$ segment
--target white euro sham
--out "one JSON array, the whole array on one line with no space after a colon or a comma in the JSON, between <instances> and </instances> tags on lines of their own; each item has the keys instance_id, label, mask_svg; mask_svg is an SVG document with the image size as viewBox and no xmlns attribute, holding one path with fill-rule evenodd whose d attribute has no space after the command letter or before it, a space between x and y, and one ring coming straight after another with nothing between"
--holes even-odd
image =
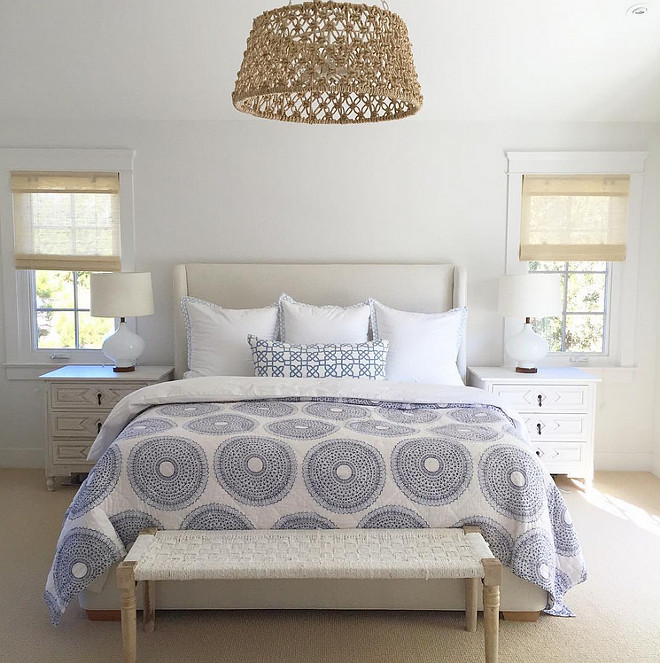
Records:
<instances>
[{"instance_id":1,"label":"white euro sham","mask_svg":"<svg viewBox=\"0 0 660 663\"><path fill-rule=\"evenodd\" d=\"M467 313L467 307L461 307L442 313L421 313L402 311L388 307L375 300L370 300L372 326L374 340L389 340L390 344L387 360L386 372L388 381L415 382L459 386L463 384L457 365L458 352L462 339Z\"/></svg>"},{"instance_id":2,"label":"white euro sham","mask_svg":"<svg viewBox=\"0 0 660 663\"><path fill-rule=\"evenodd\" d=\"M278 305L255 309L226 309L210 302L191 297L182 297L181 304L186 331L188 348L188 371L184 374L185 378L216 376L254 376L254 371L251 350L247 342L248 335L253 334L266 339L273 340L277 334Z\"/></svg>"},{"instance_id":3,"label":"white euro sham","mask_svg":"<svg viewBox=\"0 0 660 663\"><path fill-rule=\"evenodd\" d=\"M316 306L298 302L286 294L282 294L279 301L280 313L280 340L287 343L297 345L332 344L352 344L363 343L368 340L370 316L369 302L365 302L346 307L330 305L324 306Z\"/></svg>"}]
</instances>

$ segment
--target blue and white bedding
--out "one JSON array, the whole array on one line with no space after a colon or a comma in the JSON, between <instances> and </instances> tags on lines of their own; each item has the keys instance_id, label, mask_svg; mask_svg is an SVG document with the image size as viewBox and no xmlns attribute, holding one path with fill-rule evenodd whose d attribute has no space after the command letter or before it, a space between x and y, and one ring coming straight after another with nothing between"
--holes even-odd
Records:
<instances>
[{"instance_id":1,"label":"blue and white bedding","mask_svg":"<svg viewBox=\"0 0 660 663\"><path fill-rule=\"evenodd\" d=\"M206 377L153 385L128 396L114 408L89 454L97 463L68 509L44 595L54 623L59 621L69 601L123 556L144 526L170 529L375 528L459 527L465 524L478 524L495 555L516 574L550 592L549 613L570 616L563 602L565 591L586 578L581 548L560 492L533 452L522 420L493 396L474 388L337 379L225 378Z\"/></svg>"}]
</instances>

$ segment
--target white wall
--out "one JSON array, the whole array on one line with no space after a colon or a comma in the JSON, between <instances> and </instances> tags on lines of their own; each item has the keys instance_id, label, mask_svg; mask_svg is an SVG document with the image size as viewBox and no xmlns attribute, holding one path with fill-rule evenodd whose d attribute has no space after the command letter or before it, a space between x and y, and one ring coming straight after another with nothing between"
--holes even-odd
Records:
<instances>
[{"instance_id":1,"label":"white wall","mask_svg":"<svg viewBox=\"0 0 660 663\"><path fill-rule=\"evenodd\" d=\"M261 121L241 120L212 123L137 122L71 123L10 121L0 125L0 147L126 147L135 149L135 213L137 269L153 271L157 314L139 321L139 330L149 344L144 362L171 363L172 357L171 269L174 263L188 261L355 262L454 262L468 267L470 308L468 358L469 363L499 365L502 354L502 320L494 309L498 276L503 273L506 220L506 150L649 150L643 216L637 335L638 366L630 383L618 383L623 374L608 372L600 393L596 453L599 467L649 470L654 443L655 370L658 339L656 332L659 240L657 191L660 186L660 124L595 124L463 123L408 121L360 127L309 127ZM0 464L33 465L41 463L44 434L42 387L34 382L9 381L0 376Z\"/></svg>"}]
</instances>

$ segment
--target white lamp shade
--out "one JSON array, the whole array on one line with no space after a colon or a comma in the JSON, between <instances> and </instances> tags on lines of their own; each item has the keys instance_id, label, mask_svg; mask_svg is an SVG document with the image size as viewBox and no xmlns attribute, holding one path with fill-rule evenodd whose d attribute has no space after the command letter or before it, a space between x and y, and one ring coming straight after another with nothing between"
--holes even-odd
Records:
<instances>
[{"instance_id":1,"label":"white lamp shade","mask_svg":"<svg viewBox=\"0 0 660 663\"><path fill-rule=\"evenodd\" d=\"M91 301L91 316L100 317L129 317L149 315L154 313L151 273L117 272L113 273L91 273L90 289Z\"/></svg>"},{"instance_id":2,"label":"white lamp shade","mask_svg":"<svg viewBox=\"0 0 660 663\"><path fill-rule=\"evenodd\" d=\"M508 317L538 318L561 315L562 311L560 275L552 274L523 274L500 277L498 309L501 315Z\"/></svg>"}]
</instances>

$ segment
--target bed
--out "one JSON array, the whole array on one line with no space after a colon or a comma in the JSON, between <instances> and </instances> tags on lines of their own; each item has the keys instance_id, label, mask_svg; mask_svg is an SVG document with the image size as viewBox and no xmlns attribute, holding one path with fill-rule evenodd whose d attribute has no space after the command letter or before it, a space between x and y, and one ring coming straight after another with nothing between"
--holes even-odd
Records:
<instances>
[{"instance_id":1,"label":"bed","mask_svg":"<svg viewBox=\"0 0 660 663\"><path fill-rule=\"evenodd\" d=\"M507 567L502 588L502 611L570 615L562 600L566 590L586 578L580 547L561 495L532 452L520 416L484 392L472 388L350 380L219 378L180 380L141 390L117 405L94 445L101 458L69 508L49 578L45 597L54 622L59 621L68 602L76 596L91 617L118 609L119 600L112 570L143 525L169 529L305 527L438 527L478 524L497 555ZM349 305L372 296L401 309L437 313L466 303L466 274L454 265L294 265L188 264L174 268L175 312L182 296L192 296L232 308L266 307L285 291L310 304ZM465 603L461 582L274 580L163 583L157 600L163 609L241 609L266 608L463 610ZM194 448L185 474L179 494L154 501L150 486L163 481L151 452L155 439L189 440ZM359 473L364 469L366 494L339 495L323 472L343 440L343 449ZM260 483L246 484L247 439L271 439L272 448L258 451L277 470ZM180 315L175 315L176 375L181 378L186 367L186 335ZM421 454L436 463L420 480L415 471ZM456 359L461 375L465 375L465 339ZM442 445L428 453L429 440L442 437ZM215 424L231 427L219 437ZM301 420L307 433L298 436ZM234 444L238 433L244 446Z\"/></svg>"}]
</instances>

